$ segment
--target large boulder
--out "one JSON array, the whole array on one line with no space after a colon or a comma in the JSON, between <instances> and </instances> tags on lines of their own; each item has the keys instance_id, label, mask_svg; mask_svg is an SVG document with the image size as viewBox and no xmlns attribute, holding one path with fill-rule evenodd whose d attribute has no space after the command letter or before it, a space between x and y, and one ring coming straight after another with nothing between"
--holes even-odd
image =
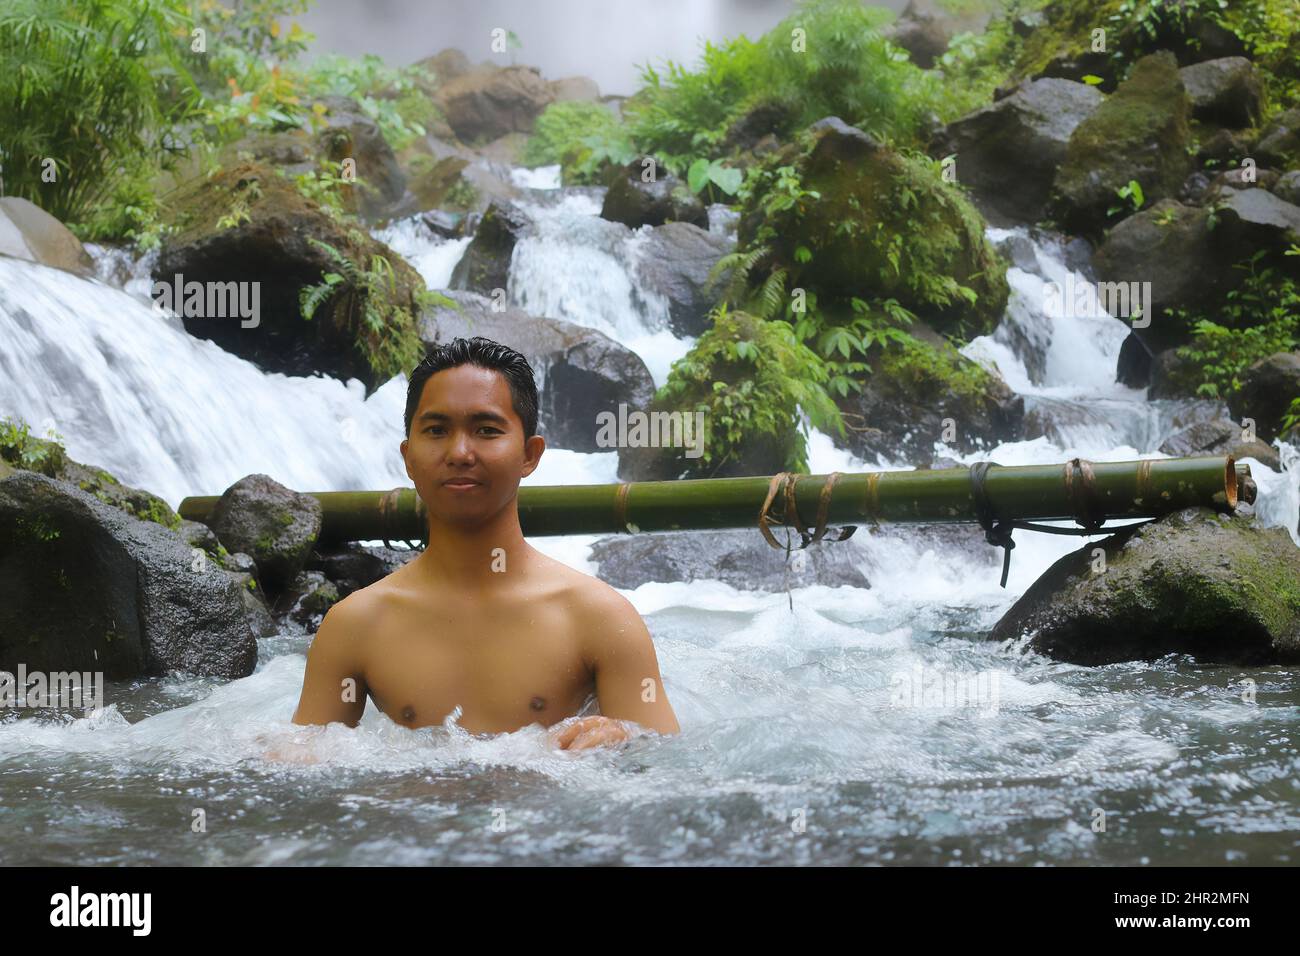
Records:
<instances>
[{"instance_id":1,"label":"large boulder","mask_svg":"<svg viewBox=\"0 0 1300 956\"><path fill-rule=\"evenodd\" d=\"M476 68L463 51L457 48L446 48L438 53L419 61L415 65L432 74L440 84L445 84L462 76L474 71Z\"/></svg>"},{"instance_id":2,"label":"large boulder","mask_svg":"<svg viewBox=\"0 0 1300 956\"><path fill-rule=\"evenodd\" d=\"M942 133L935 154L942 155L956 154L957 180L969 189L980 210L995 221L1033 222L1044 216L1056 169L1064 158L1072 132L1104 101L1101 93L1090 85L1052 77L1026 83L1013 93L950 124Z\"/></svg>"},{"instance_id":3,"label":"large boulder","mask_svg":"<svg viewBox=\"0 0 1300 956\"><path fill-rule=\"evenodd\" d=\"M752 250L762 242L769 247L768 267L785 269L788 289L801 288L815 295L820 311L851 316L850 300L881 301L892 298L943 332L965 333L965 338L994 330L1010 297L1004 264L984 235L985 222L961 190L942 180L929 163L884 145L834 116L814 123L797 141L765 160L758 182L772 183L777 169L794 165L804 189L819 195L771 213L762 188L753 189L743 207L738 229L738 248ZM750 283L755 286L766 277L751 272ZM972 302L957 290L959 286L974 293Z\"/></svg>"},{"instance_id":4,"label":"large boulder","mask_svg":"<svg viewBox=\"0 0 1300 956\"><path fill-rule=\"evenodd\" d=\"M320 373L346 380L357 377L365 384L367 395L418 360L420 347L414 321L423 284L418 274L388 247L328 215L300 193L288 179L257 163L241 163L183 186L170 208L173 231L165 237L152 273L156 289L203 282L210 302L214 289L246 290L245 304L256 305L251 318L233 314L227 302L226 316L185 309L182 315L186 330L250 361L266 371L301 376ZM311 321L302 319L300 294L304 288L322 284L325 274L344 272L331 247L357 271L369 269L375 256L384 257L392 268L393 281L347 282L320 305ZM374 308L384 319L378 329L372 327L365 312ZM172 310L182 311L174 300Z\"/></svg>"},{"instance_id":5,"label":"large boulder","mask_svg":"<svg viewBox=\"0 0 1300 956\"><path fill-rule=\"evenodd\" d=\"M733 248L734 240L684 222L670 222L649 230L637 264L637 270L644 287L665 297L669 304L671 329L676 337L699 336L708 326L708 313L719 301L726 276L711 279L711 272L717 262Z\"/></svg>"},{"instance_id":6,"label":"large boulder","mask_svg":"<svg viewBox=\"0 0 1300 956\"><path fill-rule=\"evenodd\" d=\"M352 158L356 165L358 210L364 219L373 220L383 217L402 199L406 188L406 179L389 144L385 139L377 123L366 114L354 99L340 96L324 96L317 101L325 108L322 117L324 125L317 134L321 154L333 163Z\"/></svg>"},{"instance_id":7,"label":"large boulder","mask_svg":"<svg viewBox=\"0 0 1300 956\"><path fill-rule=\"evenodd\" d=\"M1032 647L1051 657L1078 664L1096 665L1129 660L1153 660L1172 653L1188 654L1207 662L1248 664L1300 661L1300 551L1282 528L1265 529L1244 516L1226 516L1201 508L1186 510L1133 530L1122 531L1094 544L1088 544L1055 562L991 629L992 640L1013 640L1029 635ZM1092 554L1098 548L1104 552L1104 564Z\"/></svg>"},{"instance_id":8,"label":"large boulder","mask_svg":"<svg viewBox=\"0 0 1300 956\"><path fill-rule=\"evenodd\" d=\"M872 373L861 380L862 390L836 400L850 427L845 444L858 456L869 459L883 456L927 466L934 458L934 444L941 441L965 453L1022 438L1025 411L1023 398L1013 393L1000 377L957 352L948 342L921 324L913 327L914 343L904 346L891 345L883 353L873 352L870 362Z\"/></svg>"},{"instance_id":9,"label":"large boulder","mask_svg":"<svg viewBox=\"0 0 1300 956\"><path fill-rule=\"evenodd\" d=\"M600 538L592 545L590 557L598 564L597 577L620 589L634 589L647 582L692 582L698 580L717 580L741 590L777 591L810 585L870 587L868 580L860 568L864 554L852 541L839 543L826 540L796 553L789 562L783 550L772 549L755 530L722 530L704 534L696 532L673 532ZM783 532L777 530L778 540L782 540Z\"/></svg>"},{"instance_id":10,"label":"large boulder","mask_svg":"<svg viewBox=\"0 0 1300 956\"><path fill-rule=\"evenodd\" d=\"M457 76L442 85L437 92L437 102L444 112L448 123L462 141L473 144L491 141L510 133L531 133L536 119L555 98L555 93L536 69L522 65L500 68L480 68Z\"/></svg>"},{"instance_id":11,"label":"large boulder","mask_svg":"<svg viewBox=\"0 0 1300 956\"><path fill-rule=\"evenodd\" d=\"M13 673L20 662L33 671L101 671L111 680L177 672L234 679L252 674L257 658L256 640L250 628L238 580L213 562L195 556L194 549L177 534L153 522L141 521L69 484L21 469L0 482L0 669Z\"/></svg>"},{"instance_id":12,"label":"large boulder","mask_svg":"<svg viewBox=\"0 0 1300 956\"><path fill-rule=\"evenodd\" d=\"M364 546L354 542L314 551L305 566L305 571L322 573L335 588L340 599L355 591L366 587L393 573L418 556L418 551L391 548Z\"/></svg>"},{"instance_id":13,"label":"large boulder","mask_svg":"<svg viewBox=\"0 0 1300 956\"><path fill-rule=\"evenodd\" d=\"M1108 223L1111 208L1125 205L1116 192L1131 181L1138 181L1148 202L1176 196L1191 169L1192 160L1187 151L1190 140L1189 103L1173 56L1163 51L1137 61L1128 79L1088 117L1077 126L1071 136L1063 163L1057 170L1052 208L1055 217L1067 228L1086 235L1099 235Z\"/></svg>"},{"instance_id":14,"label":"large boulder","mask_svg":"<svg viewBox=\"0 0 1300 956\"><path fill-rule=\"evenodd\" d=\"M1178 71L1187 93L1194 118L1234 129L1252 126L1257 122L1263 107L1263 87L1253 63L1244 57L1226 57L1193 64Z\"/></svg>"},{"instance_id":15,"label":"large boulder","mask_svg":"<svg viewBox=\"0 0 1300 956\"><path fill-rule=\"evenodd\" d=\"M686 222L704 229L708 229L708 215L705 206L675 177L656 161L650 166L651 156L633 160L614 178L604 199L601 211L602 218L636 228L647 225L658 226L670 221Z\"/></svg>"},{"instance_id":16,"label":"large boulder","mask_svg":"<svg viewBox=\"0 0 1300 956\"><path fill-rule=\"evenodd\" d=\"M1159 451L1172 457L1230 456L1237 460L1252 458L1274 470L1280 470L1280 458L1276 449L1260 440L1243 441L1243 429L1237 424L1226 419L1196 422L1174 433L1159 446Z\"/></svg>"},{"instance_id":17,"label":"large boulder","mask_svg":"<svg viewBox=\"0 0 1300 956\"><path fill-rule=\"evenodd\" d=\"M256 563L260 580L272 599L279 595L304 567L320 534L323 508L314 496L297 493L262 474L252 474L243 478L228 488L213 507L206 522L228 551L247 553Z\"/></svg>"},{"instance_id":18,"label":"large boulder","mask_svg":"<svg viewBox=\"0 0 1300 956\"><path fill-rule=\"evenodd\" d=\"M617 415L620 403L632 409L646 409L654 395L653 379L638 355L598 331L550 318L534 317L512 306L495 312L489 299L470 292L451 292L455 307L436 306L422 316L421 333L427 346L459 337L483 336L514 348L527 358L538 381L540 430L550 445L582 452L609 451L597 445L598 415L605 410Z\"/></svg>"},{"instance_id":19,"label":"large boulder","mask_svg":"<svg viewBox=\"0 0 1300 956\"><path fill-rule=\"evenodd\" d=\"M1282 420L1292 401L1300 396L1300 351L1276 353L1251 365L1243 375L1241 389L1229 398L1229 411L1238 421L1248 418L1255 420L1256 433L1263 441L1270 442L1280 433Z\"/></svg>"},{"instance_id":20,"label":"large boulder","mask_svg":"<svg viewBox=\"0 0 1300 956\"><path fill-rule=\"evenodd\" d=\"M1239 255L1258 250L1282 253L1292 244L1300 241L1300 208L1261 188L1227 189L1218 209L1225 225L1224 238Z\"/></svg>"},{"instance_id":21,"label":"large boulder","mask_svg":"<svg viewBox=\"0 0 1300 956\"><path fill-rule=\"evenodd\" d=\"M18 197L0 197L0 254L30 261L86 276L95 275L93 262L79 240L62 223L28 200Z\"/></svg>"},{"instance_id":22,"label":"large boulder","mask_svg":"<svg viewBox=\"0 0 1300 956\"><path fill-rule=\"evenodd\" d=\"M491 296L496 289L506 290L515 245L530 231L531 221L521 209L513 204L494 202L487 209L480 220L471 242L454 268L450 282L451 289L471 291Z\"/></svg>"}]
</instances>

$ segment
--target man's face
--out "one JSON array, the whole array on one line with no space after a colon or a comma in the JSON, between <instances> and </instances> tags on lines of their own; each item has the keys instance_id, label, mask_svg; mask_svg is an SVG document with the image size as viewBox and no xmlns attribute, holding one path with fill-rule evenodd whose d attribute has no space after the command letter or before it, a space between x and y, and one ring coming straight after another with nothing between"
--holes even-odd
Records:
<instances>
[{"instance_id":1,"label":"man's face","mask_svg":"<svg viewBox=\"0 0 1300 956\"><path fill-rule=\"evenodd\" d=\"M535 471L546 443L539 435L525 440L522 421L514 410L507 380L498 372L467 364L437 372L425 382L408 438L400 445L408 474L429 511L436 518L459 525L475 525L494 516L514 499L520 480Z\"/></svg>"}]
</instances>

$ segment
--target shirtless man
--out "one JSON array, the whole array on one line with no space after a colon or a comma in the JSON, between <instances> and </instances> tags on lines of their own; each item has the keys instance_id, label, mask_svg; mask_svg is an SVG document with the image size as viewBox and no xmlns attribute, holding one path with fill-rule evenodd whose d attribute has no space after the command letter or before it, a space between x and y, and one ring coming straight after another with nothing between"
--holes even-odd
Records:
<instances>
[{"instance_id":1,"label":"shirtless man","mask_svg":"<svg viewBox=\"0 0 1300 956\"><path fill-rule=\"evenodd\" d=\"M680 729L665 692L650 634L633 606L609 586L541 554L525 541L519 524L517 497L519 482L537 468L546 441L536 434L538 397L531 369L520 354L488 339L456 339L432 350L410 375L401 455L428 513L428 545L417 558L376 583L352 593L329 610L310 646L301 698L293 718L294 724L359 723L368 695L388 718L410 729L440 724L459 706L459 725L472 733L502 734L536 723L552 728L551 739L558 748L575 750L618 743L648 730L670 735ZM600 714L571 720L593 696Z\"/></svg>"}]
</instances>

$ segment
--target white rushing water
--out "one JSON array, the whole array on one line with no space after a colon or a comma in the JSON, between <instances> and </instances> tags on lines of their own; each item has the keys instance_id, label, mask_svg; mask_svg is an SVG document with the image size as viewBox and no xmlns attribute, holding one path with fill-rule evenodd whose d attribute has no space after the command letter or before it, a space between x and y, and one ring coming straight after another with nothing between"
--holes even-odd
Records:
<instances>
[{"instance_id":1,"label":"white rushing water","mask_svg":"<svg viewBox=\"0 0 1300 956\"><path fill-rule=\"evenodd\" d=\"M0 801L11 809L10 833L39 827L43 847L0 836L0 856L10 862L348 863L627 862L1287 862L1299 821L1294 750L1261 747L1297 686L1286 669L1202 669L1169 662L1083 669L978 640L1050 563L1086 540L1019 533L1007 590L997 586L999 555L973 526L945 539L860 533L843 544L867 572L872 588L799 587L790 595L739 591L717 581L644 584L627 594L651 628L669 696L684 728L680 739L640 739L623 753L556 754L536 727L481 740L453 726L405 730L370 707L359 727L292 727L308 638L285 635L262 641L256 674L230 682L176 676L121 688L119 701L87 719L0 719ZM218 493L242 475L261 471L301 491L409 486L399 455L405 379L398 376L366 400L361 383L266 374L150 309L140 268L100 251L100 267L132 291L0 257L0 412L60 433L71 455L176 503L185 495ZM1104 315L1051 314L1043 288L1069 271L1047 243L1035 243L1037 267L1009 271L1013 296L1001 328L963 350L998 371L1025 400L1043 434L967 455L937 445L947 457L1014 464L1151 457L1176 426L1219 411L1196 403L1153 403L1112 380L1124 325ZM521 308L599 329L639 352L659 383L689 344L668 333L666 305L638 285L636 264L645 236L602 221L590 193L561 194L525 203L539 230L517 246L507 292ZM435 287L445 286L467 240L441 240L410 220L382 234ZM1284 446L1282 473L1253 462L1262 521L1296 532L1300 451ZM549 449L532 483L613 482L618 456ZM812 471L910 468L906 462L862 462L814 430L809 454ZM187 821L197 795L219 825L201 842L175 840L173 820ZM956 707L915 690L984 681L983 708ZM590 573L589 537L536 539L542 549ZM1104 840L1089 828L1092 807L1112 807L1127 828ZM1232 688L1245 675L1258 683L1261 706L1242 706ZM807 816L807 839L791 839L791 813ZM533 190L555 185L540 172L518 182ZM504 808L509 828L492 832L492 808Z\"/></svg>"}]
</instances>

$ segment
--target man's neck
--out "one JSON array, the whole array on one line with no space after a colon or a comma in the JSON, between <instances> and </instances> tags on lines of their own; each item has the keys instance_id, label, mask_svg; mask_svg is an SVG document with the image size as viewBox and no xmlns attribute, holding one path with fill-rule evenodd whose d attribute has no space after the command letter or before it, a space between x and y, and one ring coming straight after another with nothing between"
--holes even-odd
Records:
<instances>
[{"instance_id":1,"label":"man's neck","mask_svg":"<svg viewBox=\"0 0 1300 956\"><path fill-rule=\"evenodd\" d=\"M428 545L416 561L421 572L440 582L463 587L476 587L501 582L504 573L526 561L529 547L526 543L519 524L517 503L513 501L487 522L469 527L439 522L433 515L429 517Z\"/></svg>"}]
</instances>

